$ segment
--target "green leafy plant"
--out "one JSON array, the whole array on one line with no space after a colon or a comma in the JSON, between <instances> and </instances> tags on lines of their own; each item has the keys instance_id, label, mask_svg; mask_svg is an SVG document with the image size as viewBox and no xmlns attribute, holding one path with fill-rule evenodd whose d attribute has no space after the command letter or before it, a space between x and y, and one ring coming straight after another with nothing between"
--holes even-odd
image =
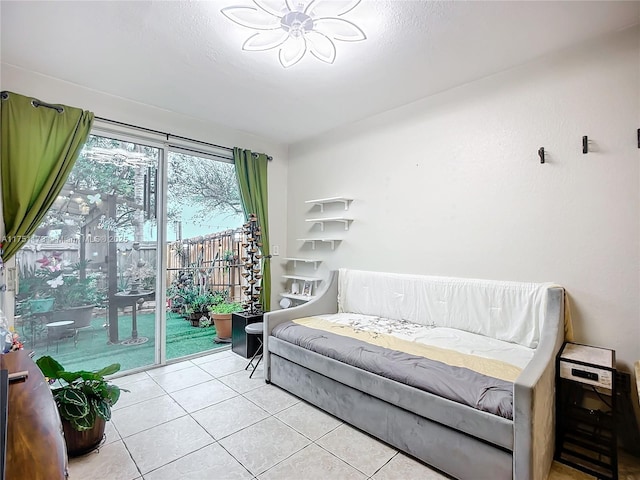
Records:
<instances>
[{"instance_id":1,"label":"green leafy plant","mask_svg":"<svg viewBox=\"0 0 640 480\"><path fill-rule=\"evenodd\" d=\"M223 293L216 292L216 293L207 292L196 295L189 303L185 302L186 306L186 313L206 313L211 308L216 305L224 302L226 298Z\"/></svg>"},{"instance_id":2,"label":"green leafy plant","mask_svg":"<svg viewBox=\"0 0 640 480\"><path fill-rule=\"evenodd\" d=\"M95 280L89 278L82 280L74 276L69 277L65 277L63 286L59 287L54 291L55 305L57 310L75 307L98 304L101 300L101 296L98 291Z\"/></svg>"},{"instance_id":3,"label":"green leafy plant","mask_svg":"<svg viewBox=\"0 0 640 480\"><path fill-rule=\"evenodd\" d=\"M186 313L201 313L207 311L207 306L211 303L211 299L212 295L208 293L203 294L197 294L186 306Z\"/></svg>"},{"instance_id":4,"label":"green leafy plant","mask_svg":"<svg viewBox=\"0 0 640 480\"><path fill-rule=\"evenodd\" d=\"M94 275L87 275L85 279L81 279L79 274L80 270L86 270L89 260L83 262L79 262L71 266L71 272L65 272L61 280L58 284L54 283L51 289L51 293L55 299L55 309L58 310L82 306L95 305L104 301L105 293L98 288L98 282Z\"/></svg>"},{"instance_id":5,"label":"green leafy plant","mask_svg":"<svg viewBox=\"0 0 640 480\"><path fill-rule=\"evenodd\" d=\"M120 396L121 390L118 386L110 384L103 377L115 373L120 370L120 364L115 363L104 368L93 372L80 370L75 372L67 372L62 365L49 356L44 356L35 361L44 375L51 381L57 381L62 386L52 387L52 392L62 418L70 422L74 429L78 431L91 430L98 416L106 421L111 419L111 407L116 404Z\"/></svg>"},{"instance_id":6,"label":"green leafy plant","mask_svg":"<svg viewBox=\"0 0 640 480\"><path fill-rule=\"evenodd\" d=\"M226 314L239 312L243 310L242 304L238 302L222 302L209 307L209 311L214 314Z\"/></svg>"},{"instance_id":7,"label":"green leafy plant","mask_svg":"<svg viewBox=\"0 0 640 480\"><path fill-rule=\"evenodd\" d=\"M20 269L19 278L20 276L19 292L16 296L17 301L22 301L34 298L48 298L52 297L51 286L46 282L53 278L53 273L42 269L36 269L35 266L25 265L20 265Z\"/></svg>"}]
</instances>

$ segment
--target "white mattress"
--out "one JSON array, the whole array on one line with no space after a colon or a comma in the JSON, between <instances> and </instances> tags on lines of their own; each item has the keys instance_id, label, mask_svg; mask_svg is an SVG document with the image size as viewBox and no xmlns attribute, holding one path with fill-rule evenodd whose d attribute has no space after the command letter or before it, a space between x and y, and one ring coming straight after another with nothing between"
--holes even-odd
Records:
<instances>
[{"instance_id":1,"label":"white mattress","mask_svg":"<svg viewBox=\"0 0 640 480\"><path fill-rule=\"evenodd\" d=\"M528 348L520 345L452 328L442 327L426 326L410 322L354 313L338 313L334 314L317 315L317 317L343 325L348 325L356 329L390 335L400 339L451 350L505 362L522 369L526 366L533 356L535 349Z\"/></svg>"}]
</instances>

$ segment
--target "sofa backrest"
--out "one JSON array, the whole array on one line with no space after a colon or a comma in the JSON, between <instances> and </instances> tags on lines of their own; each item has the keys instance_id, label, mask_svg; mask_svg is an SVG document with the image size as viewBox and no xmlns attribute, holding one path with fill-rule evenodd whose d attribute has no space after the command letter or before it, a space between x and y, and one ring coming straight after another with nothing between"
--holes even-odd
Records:
<instances>
[{"instance_id":1,"label":"sofa backrest","mask_svg":"<svg viewBox=\"0 0 640 480\"><path fill-rule=\"evenodd\" d=\"M372 315L426 325L454 328L483 335L533 348L537 347L546 306L547 292L553 283L529 283L429 276L375 272L340 269L338 289L338 312L345 312Z\"/></svg>"}]
</instances>

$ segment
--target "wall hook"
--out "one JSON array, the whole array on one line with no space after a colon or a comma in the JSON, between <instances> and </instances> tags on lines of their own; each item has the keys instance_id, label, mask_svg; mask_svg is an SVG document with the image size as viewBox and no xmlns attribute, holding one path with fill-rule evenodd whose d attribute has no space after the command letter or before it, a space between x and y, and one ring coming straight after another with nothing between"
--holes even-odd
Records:
<instances>
[{"instance_id":1,"label":"wall hook","mask_svg":"<svg viewBox=\"0 0 640 480\"><path fill-rule=\"evenodd\" d=\"M582 152L583 154L587 154L589 152L588 145L588 136L583 136L582 139Z\"/></svg>"},{"instance_id":2,"label":"wall hook","mask_svg":"<svg viewBox=\"0 0 640 480\"><path fill-rule=\"evenodd\" d=\"M545 152L544 147L540 147L538 150L538 154L540 158L540 163L543 164L545 163Z\"/></svg>"}]
</instances>

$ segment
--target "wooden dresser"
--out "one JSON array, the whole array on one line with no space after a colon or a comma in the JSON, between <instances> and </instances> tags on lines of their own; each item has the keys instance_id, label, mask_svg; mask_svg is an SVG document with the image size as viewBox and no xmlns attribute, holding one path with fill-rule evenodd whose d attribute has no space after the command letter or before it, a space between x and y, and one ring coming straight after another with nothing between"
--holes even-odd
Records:
<instances>
[{"instance_id":1,"label":"wooden dresser","mask_svg":"<svg viewBox=\"0 0 640 480\"><path fill-rule=\"evenodd\" d=\"M0 355L0 369L5 369L12 373L25 370L30 372L26 381L11 382L9 387L6 474L6 480L64 480L67 476L67 454L59 415L50 388L38 367L28 355L26 350Z\"/></svg>"}]
</instances>

